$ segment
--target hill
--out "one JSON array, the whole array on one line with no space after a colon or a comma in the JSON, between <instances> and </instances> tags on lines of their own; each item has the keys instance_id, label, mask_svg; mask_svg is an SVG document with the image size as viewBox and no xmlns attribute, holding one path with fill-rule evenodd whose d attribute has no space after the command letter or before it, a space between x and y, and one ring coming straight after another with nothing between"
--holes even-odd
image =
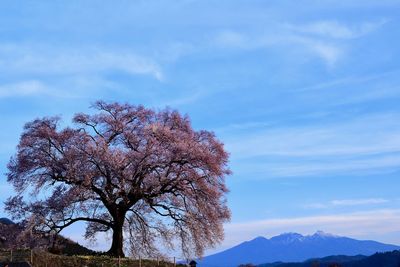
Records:
<instances>
[{"instance_id":1,"label":"hill","mask_svg":"<svg viewBox=\"0 0 400 267\"><path fill-rule=\"evenodd\" d=\"M257 265L257 267L312 267L316 266L321 267L382 267L400 267L400 251L397 250L395 251L380 253L376 253L369 257L360 255L356 256L331 256L318 259L312 259L299 263L269 263Z\"/></svg>"},{"instance_id":2,"label":"hill","mask_svg":"<svg viewBox=\"0 0 400 267\"><path fill-rule=\"evenodd\" d=\"M99 253L89 249L71 240L60 235L58 236L56 246L52 248L50 240L48 236L44 234L35 237L34 241L26 235L24 227L18 224L13 222L7 218L0 218L0 249L10 249L26 247L32 247L45 249L57 254L74 255L95 255Z\"/></svg>"},{"instance_id":3,"label":"hill","mask_svg":"<svg viewBox=\"0 0 400 267\"><path fill-rule=\"evenodd\" d=\"M285 263L281 262L269 263L257 265L257 267L311 267L315 266L322 267L329 267L336 264L341 264L349 262L355 262L367 258L367 256L360 255L352 256L338 255L336 256L326 256L328 257L310 259L303 262L295 263Z\"/></svg>"},{"instance_id":4,"label":"hill","mask_svg":"<svg viewBox=\"0 0 400 267\"><path fill-rule=\"evenodd\" d=\"M377 253L371 256L361 260L349 262L339 266L340 267L399 267L400 265L400 251L396 251L381 253Z\"/></svg>"},{"instance_id":5,"label":"hill","mask_svg":"<svg viewBox=\"0 0 400 267\"><path fill-rule=\"evenodd\" d=\"M11 225L15 224L14 222L7 218L3 218L5 217L1 218L0 219L0 224L7 225Z\"/></svg>"},{"instance_id":6,"label":"hill","mask_svg":"<svg viewBox=\"0 0 400 267\"><path fill-rule=\"evenodd\" d=\"M250 241L245 242L229 249L216 254L205 257L201 262L201 266L210 267L235 267L241 264L247 263L258 264L278 262L302 262L311 258L321 258L332 255L344 255L348 256L363 255L369 256L377 252L391 251L400 249L399 246L385 244L374 241L362 241L345 237L337 236L319 231L314 234L305 236L297 233L287 233L276 236L269 239L262 237L258 237Z\"/></svg>"}]
</instances>

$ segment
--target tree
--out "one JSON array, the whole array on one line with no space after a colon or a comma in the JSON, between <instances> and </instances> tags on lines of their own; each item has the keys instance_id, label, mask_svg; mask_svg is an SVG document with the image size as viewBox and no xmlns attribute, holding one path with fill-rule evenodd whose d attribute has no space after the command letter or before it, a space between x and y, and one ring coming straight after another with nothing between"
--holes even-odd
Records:
<instances>
[{"instance_id":1,"label":"tree","mask_svg":"<svg viewBox=\"0 0 400 267\"><path fill-rule=\"evenodd\" d=\"M108 254L114 256L124 256L123 244L127 243L134 255L153 255L159 252L158 248L161 241L170 248L178 243L185 256L201 256L206 248L214 246L223 240L223 223L230 219L230 213L226 201L226 192L225 177L231 173L227 165L228 154L212 132L202 130L198 131L193 130L188 117L171 110L156 111L139 106L98 101L93 106L98 112L92 115L80 113L73 116L74 127L59 129L60 117L47 117L27 123L21 136L16 155L9 161L7 177L14 187L17 194L6 201L6 210L16 219L32 222L37 230L56 234L72 224L80 221L87 222L85 238L95 238L96 233L112 231L112 243Z\"/></svg>"}]
</instances>

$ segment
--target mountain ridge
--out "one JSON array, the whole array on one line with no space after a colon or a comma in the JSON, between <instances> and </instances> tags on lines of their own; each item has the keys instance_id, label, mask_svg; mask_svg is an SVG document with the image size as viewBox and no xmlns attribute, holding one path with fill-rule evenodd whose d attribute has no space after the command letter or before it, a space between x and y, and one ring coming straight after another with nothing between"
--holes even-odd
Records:
<instances>
[{"instance_id":1,"label":"mountain ridge","mask_svg":"<svg viewBox=\"0 0 400 267\"><path fill-rule=\"evenodd\" d=\"M270 239L260 236L248 241L244 242L224 251L204 257L200 262L201 266L210 267L235 267L241 264L249 263L256 264L260 264L278 262L301 262L311 258L320 258L333 255L344 255L349 256L362 255L369 256L377 252L391 251L400 249L400 246L380 243L372 240L358 240L346 237L330 234L322 231L318 231L311 235L302 235L298 233L284 233L270 238Z\"/></svg>"}]
</instances>

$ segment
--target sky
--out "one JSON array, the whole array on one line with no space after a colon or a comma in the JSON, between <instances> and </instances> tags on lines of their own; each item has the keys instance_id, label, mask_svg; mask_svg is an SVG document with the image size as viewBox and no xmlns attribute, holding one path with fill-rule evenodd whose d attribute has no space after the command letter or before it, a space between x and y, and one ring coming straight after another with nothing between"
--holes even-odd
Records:
<instances>
[{"instance_id":1,"label":"sky","mask_svg":"<svg viewBox=\"0 0 400 267\"><path fill-rule=\"evenodd\" d=\"M229 166L234 173L225 180L229 188L228 203L232 213L232 220L225 225L225 241L208 253L218 251L258 236L270 237L285 232L313 233L318 230L360 239L370 239L400 245L400 104L400 1L392 0L303 0L299 1L277 0L212 0L54 1L10 1L0 2L0 206L0 216L8 216L3 210L5 200L14 193L5 176L7 162L14 153L24 124L38 117L60 115L65 125L70 125L72 116L78 112L91 112L90 105L97 100L126 102L159 110L168 106L190 117L193 128L214 131L230 154ZM84 244L81 227L75 226L63 233ZM98 243L88 245L105 250L110 245L100 239Z\"/></svg>"}]
</instances>

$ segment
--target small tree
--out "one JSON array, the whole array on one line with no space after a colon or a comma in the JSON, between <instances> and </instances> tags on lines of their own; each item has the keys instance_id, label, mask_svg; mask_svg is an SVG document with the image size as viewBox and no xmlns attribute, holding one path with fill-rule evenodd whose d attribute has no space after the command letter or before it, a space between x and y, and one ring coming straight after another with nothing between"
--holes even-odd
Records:
<instances>
[{"instance_id":1,"label":"small tree","mask_svg":"<svg viewBox=\"0 0 400 267\"><path fill-rule=\"evenodd\" d=\"M15 155L8 164L8 181L12 183L17 194L6 201L6 210L12 214L14 219L23 219L34 224L36 230L58 233L75 222L82 221L87 223L85 238L95 238L96 233L112 231L112 243L108 254L115 256L124 256L123 245L124 241L128 243L133 254L140 255L154 256L161 240L170 247L178 243L186 256L194 255L201 256L206 248L213 246L223 239L223 223L230 219L230 213L225 202L227 190L224 179L230 172L227 166L228 155L213 133L206 131L194 131L187 116L183 117L176 111L165 110L158 112L139 106L98 101L93 106L99 113L92 115L77 113L73 120L76 127L59 129L59 118L55 117L37 119L26 124Z\"/></svg>"}]
</instances>

